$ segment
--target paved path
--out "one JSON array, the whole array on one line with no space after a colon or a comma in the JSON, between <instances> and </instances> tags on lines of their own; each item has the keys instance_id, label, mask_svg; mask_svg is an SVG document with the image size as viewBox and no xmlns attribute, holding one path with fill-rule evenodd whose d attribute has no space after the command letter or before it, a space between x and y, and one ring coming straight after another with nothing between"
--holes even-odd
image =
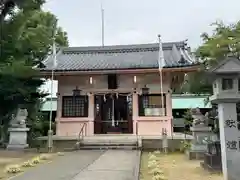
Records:
<instances>
[{"instance_id":1,"label":"paved path","mask_svg":"<svg viewBox=\"0 0 240 180\"><path fill-rule=\"evenodd\" d=\"M134 171L137 161L138 163L137 158L139 158L137 154L137 151L127 151L108 150L93 163L82 171L74 178L71 180L133 180L134 175Z\"/></svg>"},{"instance_id":2,"label":"paved path","mask_svg":"<svg viewBox=\"0 0 240 180\"><path fill-rule=\"evenodd\" d=\"M52 162L47 164L42 164L32 169L30 169L23 174L16 177L11 180L132 180L134 175L134 171L138 157L137 151L123 150L117 150L99 151L89 150L87 151L81 151L66 153L65 156L59 157Z\"/></svg>"}]
</instances>

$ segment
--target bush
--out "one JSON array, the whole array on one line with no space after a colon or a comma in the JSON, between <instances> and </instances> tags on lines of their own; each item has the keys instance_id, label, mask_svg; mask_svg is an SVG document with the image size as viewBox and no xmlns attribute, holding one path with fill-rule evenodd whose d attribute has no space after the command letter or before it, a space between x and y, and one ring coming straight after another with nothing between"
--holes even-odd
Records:
<instances>
[{"instance_id":1,"label":"bush","mask_svg":"<svg viewBox=\"0 0 240 180\"><path fill-rule=\"evenodd\" d=\"M151 160L156 160L157 158L155 154L149 153L148 157L150 161Z\"/></svg>"},{"instance_id":2,"label":"bush","mask_svg":"<svg viewBox=\"0 0 240 180\"><path fill-rule=\"evenodd\" d=\"M39 164L40 162L40 158L38 157L34 158L33 158L31 162L34 164Z\"/></svg>"},{"instance_id":3,"label":"bush","mask_svg":"<svg viewBox=\"0 0 240 180\"><path fill-rule=\"evenodd\" d=\"M155 153L153 154L158 154L156 155L161 154L161 151L158 150L153 152Z\"/></svg>"},{"instance_id":4,"label":"bush","mask_svg":"<svg viewBox=\"0 0 240 180\"><path fill-rule=\"evenodd\" d=\"M152 180L167 180L167 178L163 175L159 174L154 176L153 175Z\"/></svg>"},{"instance_id":5,"label":"bush","mask_svg":"<svg viewBox=\"0 0 240 180\"><path fill-rule=\"evenodd\" d=\"M39 158L41 159L39 160L47 160L51 159L51 155L45 154L41 154Z\"/></svg>"},{"instance_id":6,"label":"bush","mask_svg":"<svg viewBox=\"0 0 240 180\"><path fill-rule=\"evenodd\" d=\"M5 170L7 173L14 174L21 172L21 169L19 165L9 165L11 166L7 166Z\"/></svg>"},{"instance_id":7,"label":"bush","mask_svg":"<svg viewBox=\"0 0 240 180\"><path fill-rule=\"evenodd\" d=\"M161 168L158 166L157 166L151 170L150 173L151 174L154 176L157 175L163 175L163 171L159 169Z\"/></svg>"},{"instance_id":8,"label":"bush","mask_svg":"<svg viewBox=\"0 0 240 180\"><path fill-rule=\"evenodd\" d=\"M156 160L152 160L148 162L148 168L152 168L157 166L157 161Z\"/></svg>"},{"instance_id":9,"label":"bush","mask_svg":"<svg viewBox=\"0 0 240 180\"><path fill-rule=\"evenodd\" d=\"M180 152L185 152L185 151L190 149L191 147L191 143L190 142L185 140L186 141L181 141L180 148Z\"/></svg>"},{"instance_id":10,"label":"bush","mask_svg":"<svg viewBox=\"0 0 240 180\"><path fill-rule=\"evenodd\" d=\"M60 156L64 156L64 153L62 152L58 152L57 155Z\"/></svg>"},{"instance_id":11,"label":"bush","mask_svg":"<svg viewBox=\"0 0 240 180\"><path fill-rule=\"evenodd\" d=\"M33 167L34 166L32 162L31 161L27 161L23 163L22 166L23 167Z\"/></svg>"}]
</instances>

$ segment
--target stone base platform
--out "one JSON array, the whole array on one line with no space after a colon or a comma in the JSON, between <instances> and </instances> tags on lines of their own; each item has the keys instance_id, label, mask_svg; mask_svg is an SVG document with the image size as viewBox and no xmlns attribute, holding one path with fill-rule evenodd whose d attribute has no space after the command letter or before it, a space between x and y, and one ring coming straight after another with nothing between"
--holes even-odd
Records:
<instances>
[{"instance_id":1,"label":"stone base platform","mask_svg":"<svg viewBox=\"0 0 240 180\"><path fill-rule=\"evenodd\" d=\"M104 134L102 135L84 136L82 140L81 139L81 144L82 146L91 147L91 148L96 147L100 148L104 146L112 146L118 147L126 145L129 146L134 146L139 148L137 149L150 150L158 150L162 149L162 136L139 136L131 134ZM76 144L78 141L78 137L70 136L58 136L54 135L53 138L54 148L58 149L59 150L66 149L68 150L76 148ZM168 141L169 149L170 151L174 151L179 150L181 145L181 141L185 140L189 141L193 138L192 137L191 135L187 135L180 133L174 133L174 135L168 137ZM43 148L47 146L47 136L43 137L39 137L38 140L41 141L41 148Z\"/></svg>"},{"instance_id":2,"label":"stone base platform","mask_svg":"<svg viewBox=\"0 0 240 180\"><path fill-rule=\"evenodd\" d=\"M8 144L7 146L7 150L15 150L13 151L18 150L23 150L23 151L30 146L27 144L19 145L21 144L15 144L17 145L12 144Z\"/></svg>"},{"instance_id":3,"label":"stone base platform","mask_svg":"<svg viewBox=\"0 0 240 180\"><path fill-rule=\"evenodd\" d=\"M222 171L222 170L221 166L217 167L212 167L208 165L203 162L200 162L200 166L204 169L212 173L221 173Z\"/></svg>"},{"instance_id":4,"label":"stone base platform","mask_svg":"<svg viewBox=\"0 0 240 180\"><path fill-rule=\"evenodd\" d=\"M204 158L204 153L206 152L194 151L188 150L190 151L186 151L185 153L187 156L189 160L203 160Z\"/></svg>"}]
</instances>

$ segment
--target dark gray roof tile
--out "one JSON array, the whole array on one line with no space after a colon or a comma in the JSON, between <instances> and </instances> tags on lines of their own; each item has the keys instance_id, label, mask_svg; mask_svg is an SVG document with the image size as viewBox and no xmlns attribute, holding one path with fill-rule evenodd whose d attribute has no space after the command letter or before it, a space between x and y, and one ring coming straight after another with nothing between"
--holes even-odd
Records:
<instances>
[{"instance_id":1,"label":"dark gray roof tile","mask_svg":"<svg viewBox=\"0 0 240 180\"><path fill-rule=\"evenodd\" d=\"M101 47L102 46L84 47L70 47L62 48L58 51L57 56L57 62L56 71L84 71L88 70L91 71L98 70L129 69L152 68L158 68L159 44L156 43L152 44L126 45L109 46ZM185 49L186 45L184 41L181 42L163 43L163 48L164 54L165 64L164 68L179 67L189 66L193 65L194 61ZM42 62L46 67L39 70L47 71L52 70L53 66L53 57L51 54L47 59ZM184 64L179 62L182 56L185 60Z\"/></svg>"}]
</instances>

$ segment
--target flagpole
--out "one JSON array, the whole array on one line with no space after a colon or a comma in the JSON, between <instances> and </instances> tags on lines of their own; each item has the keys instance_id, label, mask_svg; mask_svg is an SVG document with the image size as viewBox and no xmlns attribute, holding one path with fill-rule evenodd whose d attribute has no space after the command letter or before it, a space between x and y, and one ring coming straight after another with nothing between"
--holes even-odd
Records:
<instances>
[{"instance_id":1,"label":"flagpole","mask_svg":"<svg viewBox=\"0 0 240 180\"><path fill-rule=\"evenodd\" d=\"M102 45L104 48L104 34L105 36L104 32L105 28L104 30L104 11L102 3L101 4L101 16L102 30Z\"/></svg>"},{"instance_id":2,"label":"flagpole","mask_svg":"<svg viewBox=\"0 0 240 180\"><path fill-rule=\"evenodd\" d=\"M56 51L55 36L53 39L52 51L53 61L53 65L51 73L51 88L50 93L51 91L50 100L50 109L49 122L48 139L48 152L51 153L53 148L53 138L52 140L53 134L52 125L53 109L53 85L54 81L53 83L54 77L54 70L56 66Z\"/></svg>"},{"instance_id":3,"label":"flagpole","mask_svg":"<svg viewBox=\"0 0 240 180\"><path fill-rule=\"evenodd\" d=\"M162 71L164 64L164 58L162 46L161 35L158 35L159 45L159 54L158 65L159 69L160 81L160 89L161 97L162 111L162 115L165 116L164 100L163 89L163 75Z\"/></svg>"}]
</instances>

